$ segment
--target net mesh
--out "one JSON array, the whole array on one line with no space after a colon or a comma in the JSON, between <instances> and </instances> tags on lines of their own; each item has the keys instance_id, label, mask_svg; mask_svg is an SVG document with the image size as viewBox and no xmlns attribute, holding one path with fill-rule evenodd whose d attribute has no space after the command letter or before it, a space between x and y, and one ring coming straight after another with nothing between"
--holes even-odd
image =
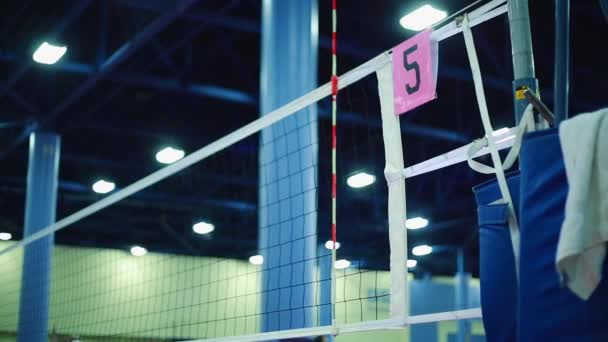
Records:
<instances>
[{"instance_id":1,"label":"net mesh","mask_svg":"<svg viewBox=\"0 0 608 342\"><path fill-rule=\"evenodd\" d=\"M322 101L320 120L311 111L303 111L285 119L179 173L57 232L52 253L48 325L49 337L57 340L150 341L188 340L236 336L291 329L330 326L332 322L331 287L331 250L324 245L330 238L330 167L318 159L326 159L330 151L318 147L329 145L330 124ZM382 181L376 183L381 189L351 189L341 179L338 189L343 199L353 203L341 205L337 222L343 226L337 259L347 259L351 266L336 271L336 323L354 323L388 318L389 313L389 279L388 250L369 257L372 246L361 247L365 242L381 238L388 242ZM16 340L22 279L23 247L0 256L0 272L5 275L0 282L0 336L9 341ZM372 132L365 125L350 124L343 127L343 143L354 146L357 153L341 156L342 173L361 163L373 165L369 172L381 170L383 161L376 157L381 150L381 134L379 126ZM60 188L60 215L106 196L91 194L87 185ZM202 235L193 232L193 224L200 221L213 223L215 231ZM49 259L33 252L31 263L41 266ZM68 171L60 175L61 183L76 182ZM133 255L133 246L145 247L147 254L138 257ZM363 113L361 119L381 121L377 113ZM35 298L24 294L22 302L36 308ZM252 264L248 258L257 255L263 257L263 264ZM378 206L369 200L371 193L379 197ZM118 169L106 172L120 180ZM1 250L15 242L1 242ZM69 154L71 145L62 147ZM346 105L353 109L361 104Z\"/></svg>"},{"instance_id":2,"label":"net mesh","mask_svg":"<svg viewBox=\"0 0 608 342\"><path fill-rule=\"evenodd\" d=\"M340 143L350 145L349 154L339 154L338 209L338 259L348 260L350 267L338 270L332 280L330 251L324 246L330 234L330 179L329 150L320 146L329 146L328 103L320 101L319 118L308 109L279 121L190 167L56 233L52 256L36 253L37 241L0 255L0 339L14 341L18 331L28 331L29 326L18 327L19 315L36 309L36 268L51 262L51 274L48 323L49 338L54 340L153 341L202 339L226 336L230 337L300 328L313 328L337 324L377 321L390 317L390 275L386 185L380 181L370 188L354 189L347 186L347 177L363 168L381 178L384 163L379 109L374 95L377 84L368 77L341 95ZM97 200L101 197L90 193L89 186L70 178L70 171L62 170L61 178L71 183L60 190L60 217ZM350 79L356 81L383 63L384 55L359 70ZM215 231L202 235L193 233L192 225L199 221L213 222ZM425 306L433 312L452 310L453 288L443 291L449 307ZM235 127L210 128L207 137L219 138ZM432 298L412 291L412 312L427 313L414 308L417 298ZM335 306L330 303L332 284L337 292ZM263 263L251 264L248 257L261 256ZM411 281L412 288L418 284L427 286L425 278ZM0 242L0 252L15 242ZM316 90L309 98L320 98L323 91ZM29 278L34 280L26 287L21 280ZM121 170L106 171L119 177ZM437 279L432 287L441 287L442 282ZM151 171L149 167L141 172L143 176ZM442 324L444 331L454 327Z\"/></svg>"},{"instance_id":3,"label":"net mesh","mask_svg":"<svg viewBox=\"0 0 608 342\"><path fill-rule=\"evenodd\" d=\"M346 324L385 319L390 317L390 266L389 262L390 250L388 237L387 206L387 189L383 174L384 162L381 118L377 96L368 96L368 94L377 94L377 82L373 74L341 91L339 99L340 109L338 131L339 138L337 162L339 179L337 190L339 199L337 216L338 228L338 240L341 244L337 252L337 260L344 259L351 263L351 267L336 272L336 304L335 311L336 323ZM348 178L364 172L376 178L374 184L361 188L350 187L347 182ZM329 132L326 128L321 132ZM330 136L324 137L329 141Z\"/></svg>"},{"instance_id":4,"label":"net mesh","mask_svg":"<svg viewBox=\"0 0 608 342\"><path fill-rule=\"evenodd\" d=\"M20 286L21 282L23 254L21 249L9 254L0 256L0 271L2 275L0 290L0 339L8 341L8 337L12 337L17 330L19 303ZM0 241L0 248L3 249L13 244L13 242L7 241Z\"/></svg>"}]
</instances>

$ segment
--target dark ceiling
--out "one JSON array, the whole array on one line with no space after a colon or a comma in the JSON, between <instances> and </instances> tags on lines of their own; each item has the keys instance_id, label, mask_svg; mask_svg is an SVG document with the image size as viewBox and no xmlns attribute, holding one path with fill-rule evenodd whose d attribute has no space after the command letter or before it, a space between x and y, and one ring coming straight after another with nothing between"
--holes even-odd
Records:
<instances>
[{"instance_id":1,"label":"dark ceiling","mask_svg":"<svg viewBox=\"0 0 608 342\"><path fill-rule=\"evenodd\" d=\"M51 1L3 1L0 7L0 229L21 238L27 165L27 137L33 129L56 131L62 138L58 219L103 197L91 191L91 183L100 178L112 179L121 188L162 167L153 158L161 146L176 145L190 153L258 117L261 0L181 1L192 6L180 14L173 0ZM254 136L162 182L58 233L56 243L122 248L141 243L152 251L247 258L257 247L258 137ZM471 172L464 164L407 180L408 213L426 217L432 222L427 229L409 232L410 246L423 243L446 247L419 262L419 273L453 274L456 248L466 249L468 270L477 273L477 232L471 187L488 178ZM462 37L457 36L440 43L438 99L401 118L406 166L463 145L483 134ZM421 5L422 1L381 1L353 0L339 2L339 69L344 73L412 35L398 26L399 17ZM608 26L597 1L572 1L570 111L578 113L608 105L605 82L608 78L604 45L608 34ZM339 174L345 175L363 168L381 178L384 160L375 78L369 77L343 91L339 103ZM342 176L339 189L339 234L343 247L339 253L370 267L387 267L386 187L382 181L358 192L346 187ZM473 29L495 129L513 124L511 94L512 69L507 19L505 15ZM530 1L536 70L545 102L552 108L554 1ZM320 124L319 187L319 234L322 241L328 237L329 150L328 99L319 103ZM319 81L329 80L330 0L319 0L320 20ZM54 67L34 63L30 55L43 39L68 45L68 54ZM195 236L190 227L200 218L214 223L218 229L209 236ZM441 0L433 3L452 14L473 1Z\"/></svg>"}]
</instances>

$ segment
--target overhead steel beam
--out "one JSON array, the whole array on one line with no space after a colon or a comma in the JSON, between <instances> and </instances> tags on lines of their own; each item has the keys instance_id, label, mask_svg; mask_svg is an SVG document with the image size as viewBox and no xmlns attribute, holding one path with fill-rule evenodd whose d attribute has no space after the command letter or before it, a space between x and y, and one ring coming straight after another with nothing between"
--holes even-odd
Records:
<instances>
[{"instance_id":1,"label":"overhead steel beam","mask_svg":"<svg viewBox=\"0 0 608 342\"><path fill-rule=\"evenodd\" d=\"M0 37L5 37L9 32L13 31L19 20L21 20L23 14L26 10L31 4L33 0L27 0L23 1L16 1L11 3L20 6L15 9L10 10L10 15L4 18L0 31ZM6 8L4 8L5 13L9 13L9 10Z\"/></svg>"},{"instance_id":2,"label":"overhead steel beam","mask_svg":"<svg viewBox=\"0 0 608 342\"><path fill-rule=\"evenodd\" d=\"M170 24L182 13L197 2L197 0L182 0L169 12L163 15L162 17L155 20L140 32L130 41L124 44L102 63L98 72L95 73L78 88L51 111L42 124L52 121L61 114L95 85L101 79L107 76L113 71L129 57L134 54L137 50Z\"/></svg>"},{"instance_id":3,"label":"overhead steel beam","mask_svg":"<svg viewBox=\"0 0 608 342\"><path fill-rule=\"evenodd\" d=\"M244 18L240 18L221 14L198 11L194 12L186 13L183 18L191 21L202 22L219 27L230 30L255 34L260 34L260 25L257 21ZM342 40L339 48L341 54L361 59L366 60L375 56L382 52L382 51L360 46L352 42ZM459 81L472 82L471 71L465 68L442 64L438 70L439 76ZM163 12L171 2L169 1L150 1L128 0L120 0L119 2L133 8L153 12ZM512 91L511 84L511 80L492 75L484 74L484 86L500 91L511 96ZM575 105L578 111L587 111L595 109L597 106L580 101ZM321 36L319 39L319 46L327 49L331 49L331 38ZM541 90L543 100L549 103L553 103L554 95L552 91L545 91ZM600 3L604 3L608 4L608 0L600 0ZM607 11L608 14L608 5L606 5Z\"/></svg>"},{"instance_id":4,"label":"overhead steel beam","mask_svg":"<svg viewBox=\"0 0 608 342\"><path fill-rule=\"evenodd\" d=\"M198 11L184 14L182 18L192 21L203 22L212 25L243 32L257 33L261 33L260 23L257 21L229 16L216 13ZM128 0L120 0L119 3L122 3L130 7L156 13L164 12L171 2L172 1L150 1Z\"/></svg>"},{"instance_id":5,"label":"overhead steel beam","mask_svg":"<svg viewBox=\"0 0 608 342\"><path fill-rule=\"evenodd\" d=\"M40 114L39 110L32 104L26 100L19 94L12 90L12 88L23 76L31 67L34 63L33 59L29 56L19 59L17 62L22 64L11 75L5 82L0 83L0 99L5 95L10 96L18 105L29 113L35 116L39 116ZM60 35L72 22L74 20L80 16L83 11L87 8L91 1L91 0L78 1L78 2L61 20L58 26L47 35L51 38ZM28 5L25 3L23 9Z\"/></svg>"},{"instance_id":6,"label":"overhead steel beam","mask_svg":"<svg viewBox=\"0 0 608 342\"><path fill-rule=\"evenodd\" d=\"M54 120L79 99L103 78L113 71L129 57L134 54L137 50L165 28L189 8L195 4L198 0L182 0L175 4L170 10L147 26L130 41L124 44L101 64L99 70L95 73L62 101L41 120L39 124L42 127ZM32 131L26 128L14 142L10 144L9 148L0 154L0 160L26 140Z\"/></svg>"},{"instance_id":7,"label":"overhead steel beam","mask_svg":"<svg viewBox=\"0 0 608 342\"><path fill-rule=\"evenodd\" d=\"M71 8L69 12L64 16L57 27L47 35L50 37L60 36L66 28L77 18L81 15L84 10L88 7L92 0L83 0L76 2L75 6ZM7 81L5 82L0 90L0 98L2 98L17 82L28 71L31 66L35 63L32 58L27 58L24 63L19 66L11 75Z\"/></svg>"},{"instance_id":8,"label":"overhead steel beam","mask_svg":"<svg viewBox=\"0 0 608 342\"><path fill-rule=\"evenodd\" d=\"M180 81L176 79L165 79L152 76L122 74L111 75L109 79L122 83L151 88L160 89L177 92L181 92L224 100L235 103L251 105L255 105L256 101L252 95L241 91L210 84L198 84L190 83L184 84Z\"/></svg>"},{"instance_id":9,"label":"overhead steel beam","mask_svg":"<svg viewBox=\"0 0 608 342\"><path fill-rule=\"evenodd\" d=\"M182 18L193 21L200 21L226 29L243 32L260 34L260 25L258 21L213 13L202 12L198 11L185 14ZM383 50L376 50L360 46L352 42L341 40L339 49L341 54L365 60L380 54ZM441 65L439 72L440 76L463 81L473 81L469 70L463 68L446 65ZM166 3L162 2L147 2L131 0L122 0L121 2L131 7L152 12L159 12L164 10ZM510 94L511 91L510 80L488 75L484 75L484 85L503 91ZM331 39L328 37L319 36L319 46L327 49L331 49Z\"/></svg>"},{"instance_id":10,"label":"overhead steel beam","mask_svg":"<svg viewBox=\"0 0 608 342\"><path fill-rule=\"evenodd\" d=\"M253 202L231 199L206 198L202 196L186 196L171 194L155 191L144 191L131 196L115 205L120 206L157 209L166 209L184 211L199 211L206 208L233 210L237 211L241 214L255 214L257 211L257 204ZM99 199L99 195L93 193L91 187L77 182L63 180L59 180L58 189L60 190L59 197L63 199L86 202L93 202ZM15 193L25 193L24 187L26 182L21 178L9 177L2 177L0 180L4 184L0 189L0 191L7 191Z\"/></svg>"},{"instance_id":11,"label":"overhead steel beam","mask_svg":"<svg viewBox=\"0 0 608 342\"><path fill-rule=\"evenodd\" d=\"M182 92L198 96L203 96L248 105L257 105L254 95L239 90L231 89L209 84L182 84L178 79L168 79L152 76L147 76L121 72L120 74L110 74L105 78L113 81L145 87L169 91ZM402 126L402 132L419 136L429 137L461 143L467 142L470 140L466 135L456 132L444 129L410 123ZM68 72L86 75L90 75L95 73L95 68L90 65L74 62L66 62L56 64L57 69ZM380 122L375 123L370 120L366 119L363 115L352 112L341 113L340 119L345 122L370 126L375 127L380 127ZM9 61L14 61L18 58L11 53L0 51L0 60ZM321 110L320 116L325 119L328 118L329 113L325 110ZM467 77L465 71L458 71L458 76Z\"/></svg>"},{"instance_id":12,"label":"overhead steel beam","mask_svg":"<svg viewBox=\"0 0 608 342\"><path fill-rule=\"evenodd\" d=\"M1 84L0 85L0 90L7 93L20 107L24 109L30 114L37 117L40 113L36 106L31 103L25 99L19 94L17 93L13 90Z\"/></svg>"},{"instance_id":13,"label":"overhead steel beam","mask_svg":"<svg viewBox=\"0 0 608 342\"><path fill-rule=\"evenodd\" d=\"M110 1L101 1L99 4L99 40L98 44L96 65L98 66L102 64L106 57L106 52L108 40L108 16Z\"/></svg>"},{"instance_id":14,"label":"overhead steel beam","mask_svg":"<svg viewBox=\"0 0 608 342\"><path fill-rule=\"evenodd\" d=\"M195 4L198 0L183 0L178 3L167 13L155 20L140 32L130 41L124 44L108 58L106 60L100 67L100 72L97 76L97 78L101 78L114 69L119 65L127 58L137 51L139 47L140 47L146 43L158 33L164 29L189 8Z\"/></svg>"},{"instance_id":15,"label":"overhead steel beam","mask_svg":"<svg viewBox=\"0 0 608 342\"><path fill-rule=\"evenodd\" d=\"M242 104L255 105L256 101L254 96L248 93L239 90L227 88L211 84L189 83L184 83L177 79L164 78L148 75L143 75L126 72L112 73L105 76L104 79L127 84L149 88L181 93L186 93L198 96L202 96L214 98ZM97 72L97 68L93 65L70 61L62 61L53 66L54 69L75 74L94 76ZM23 59L12 53L5 51L0 51L0 60L7 62L17 62Z\"/></svg>"},{"instance_id":16,"label":"overhead steel beam","mask_svg":"<svg viewBox=\"0 0 608 342\"><path fill-rule=\"evenodd\" d=\"M37 122L33 121L25 125L20 134L17 138L8 144L8 147L5 148L4 151L0 151L0 161L4 158L11 152L19 147L28 137L30 133L35 131L39 126Z\"/></svg>"},{"instance_id":17,"label":"overhead steel beam","mask_svg":"<svg viewBox=\"0 0 608 342\"><path fill-rule=\"evenodd\" d=\"M0 122L0 129L11 128L16 127L20 127L30 123L30 121L28 120L21 120L17 121L10 121Z\"/></svg>"},{"instance_id":18,"label":"overhead steel beam","mask_svg":"<svg viewBox=\"0 0 608 342\"><path fill-rule=\"evenodd\" d=\"M401 132L421 137L429 137L459 143L468 143L471 139L465 134L450 130L407 122L407 125L401 125ZM382 122L379 120L372 120L359 113L344 111L340 111L339 120L346 123L363 125L371 127L376 127L381 128ZM330 111L326 108L322 108L319 112L319 117L326 119L330 118Z\"/></svg>"},{"instance_id":19,"label":"overhead steel beam","mask_svg":"<svg viewBox=\"0 0 608 342\"><path fill-rule=\"evenodd\" d=\"M147 168L141 163L117 161L91 157L79 156L71 154L63 154L61 160L62 163L66 162L76 164L101 167L106 170L110 169L117 170L141 170ZM251 188L251 187L255 187L259 184L254 178L243 176L217 173L210 170L202 170L198 169L196 172L196 176L207 181L222 184L228 184Z\"/></svg>"}]
</instances>

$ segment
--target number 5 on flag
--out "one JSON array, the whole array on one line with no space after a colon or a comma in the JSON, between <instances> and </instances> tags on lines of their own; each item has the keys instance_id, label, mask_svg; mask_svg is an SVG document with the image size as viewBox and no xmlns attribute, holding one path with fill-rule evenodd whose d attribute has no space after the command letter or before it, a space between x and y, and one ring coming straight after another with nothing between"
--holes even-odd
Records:
<instances>
[{"instance_id":1,"label":"number 5 on flag","mask_svg":"<svg viewBox=\"0 0 608 342\"><path fill-rule=\"evenodd\" d=\"M426 30L409 39L392 49L393 55L393 76L394 96L395 114L400 115L436 98L437 60L437 42L431 39L432 30Z\"/></svg>"}]
</instances>

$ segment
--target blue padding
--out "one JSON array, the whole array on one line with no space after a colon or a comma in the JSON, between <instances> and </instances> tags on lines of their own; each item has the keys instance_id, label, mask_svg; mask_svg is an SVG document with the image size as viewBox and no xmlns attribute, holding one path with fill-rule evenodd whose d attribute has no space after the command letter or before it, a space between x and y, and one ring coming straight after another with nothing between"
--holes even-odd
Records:
<instances>
[{"instance_id":1,"label":"blue padding","mask_svg":"<svg viewBox=\"0 0 608 342\"><path fill-rule=\"evenodd\" d=\"M520 156L521 174L521 190L522 194L520 210L521 248L520 274L519 321L519 341L524 342L550 341L555 342L585 342L608 341L608 272L605 272L604 280L587 302L578 298L567 288L561 286L555 264L556 251L561 227L564 217L564 209L568 189L557 129L552 129L532 133L525 136Z\"/></svg>"},{"instance_id":2,"label":"blue padding","mask_svg":"<svg viewBox=\"0 0 608 342\"><path fill-rule=\"evenodd\" d=\"M516 340L517 332L516 326L517 304L517 282L513 252L508 224L508 208L506 204L490 204L502 197L497 182L493 180L473 188L478 206L478 213L480 241L480 288L484 327L488 341L497 342L512 342ZM513 174L508 176L507 180L514 205L517 209L519 200L519 174Z\"/></svg>"},{"instance_id":3,"label":"blue padding","mask_svg":"<svg viewBox=\"0 0 608 342\"><path fill-rule=\"evenodd\" d=\"M480 226L495 225L499 225L503 226L508 223L508 215L509 213L507 204L496 204L494 205L480 205L478 209L478 222Z\"/></svg>"}]
</instances>

